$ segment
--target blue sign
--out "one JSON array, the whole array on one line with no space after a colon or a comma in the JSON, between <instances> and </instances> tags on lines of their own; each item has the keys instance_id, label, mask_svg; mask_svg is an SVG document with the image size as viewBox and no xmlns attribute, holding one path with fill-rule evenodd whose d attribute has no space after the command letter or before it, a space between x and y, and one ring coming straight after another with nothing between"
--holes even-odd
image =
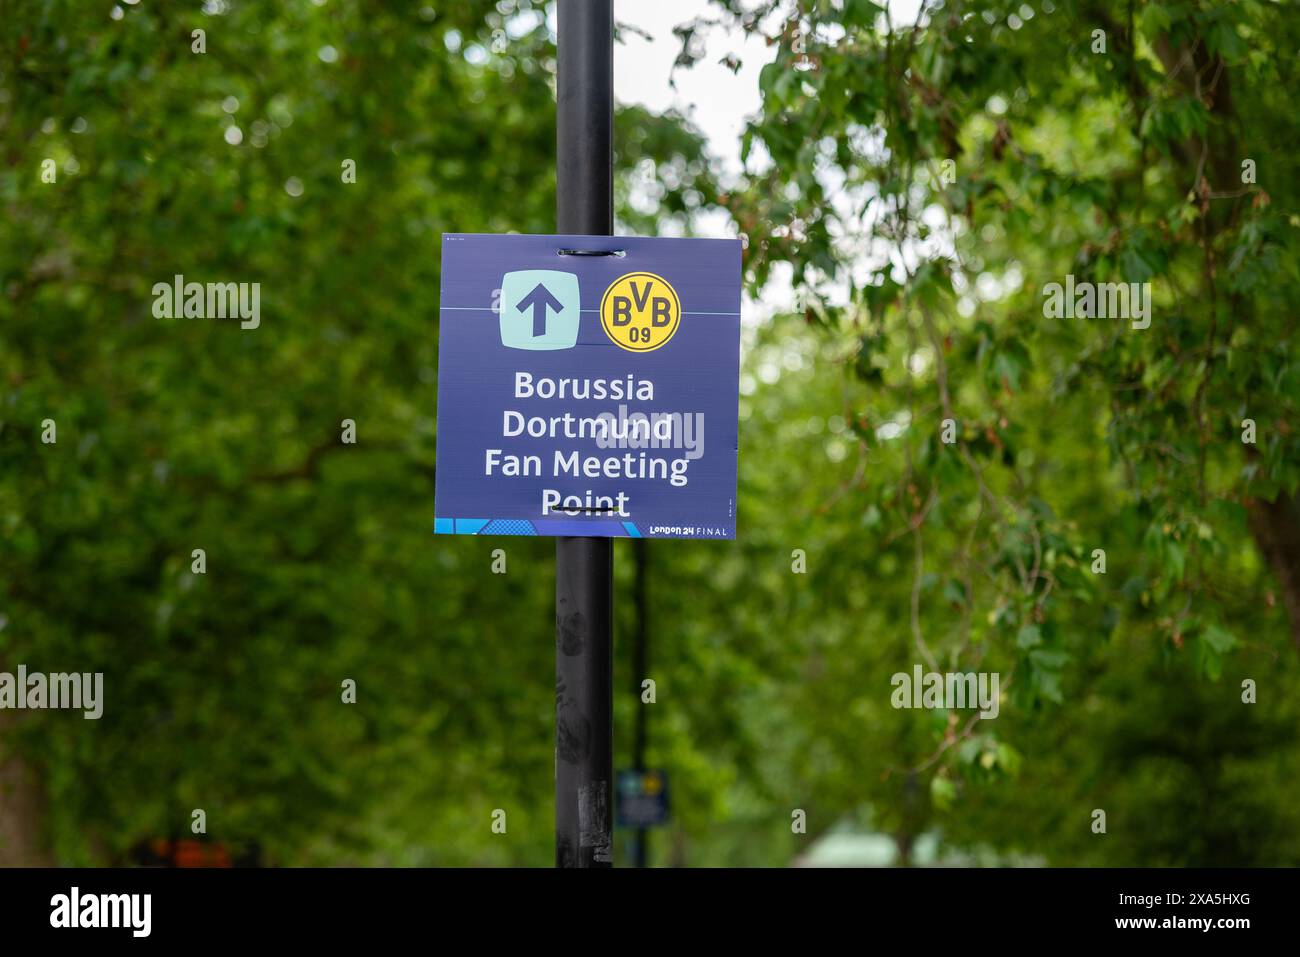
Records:
<instances>
[{"instance_id":1,"label":"blue sign","mask_svg":"<svg viewBox=\"0 0 1300 957\"><path fill-rule=\"evenodd\" d=\"M642 828L661 826L669 822L669 794L667 773L662 770L620 770L617 774L616 824L621 827Z\"/></svg>"},{"instance_id":2,"label":"blue sign","mask_svg":"<svg viewBox=\"0 0 1300 957\"><path fill-rule=\"evenodd\" d=\"M566 236L446 234L443 239L440 327L435 523L437 533L670 538L734 538L737 479L741 245L739 240Z\"/></svg>"}]
</instances>

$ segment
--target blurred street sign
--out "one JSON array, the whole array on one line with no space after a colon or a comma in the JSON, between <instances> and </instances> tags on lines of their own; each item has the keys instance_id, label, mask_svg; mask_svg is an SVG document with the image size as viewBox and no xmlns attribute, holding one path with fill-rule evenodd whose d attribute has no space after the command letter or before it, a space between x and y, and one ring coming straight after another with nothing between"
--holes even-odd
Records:
<instances>
[{"instance_id":1,"label":"blurred street sign","mask_svg":"<svg viewBox=\"0 0 1300 957\"><path fill-rule=\"evenodd\" d=\"M617 780L616 822L619 827L646 828L665 825L669 819L669 794L667 773L662 770L619 770Z\"/></svg>"}]
</instances>

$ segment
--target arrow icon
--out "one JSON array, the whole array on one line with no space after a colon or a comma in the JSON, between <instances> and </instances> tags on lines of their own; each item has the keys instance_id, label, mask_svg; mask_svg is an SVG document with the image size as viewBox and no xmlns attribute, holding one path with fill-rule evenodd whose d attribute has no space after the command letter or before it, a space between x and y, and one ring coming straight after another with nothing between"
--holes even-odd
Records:
<instances>
[{"instance_id":1,"label":"arrow icon","mask_svg":"<svg viewBox=\"0 0 1300 957\"><path fill-rule=\"evenodd\" d=\"M581 314L581 301L578 277L575 273L553 270L530 269L509 271L502 276L499 309L500 342L505 348L535 351L571 350L576 344Z\"/></svg>"},{"instance_id":2,"label":"arrow icon","mask_svg":"<svg viewBox=\"0 0 1300 957\"><path fill-rule=\"evenodd\" d=\"M522 313L530 309L532 310L532 337L539 337L546 334L546 324L548 308L558 314L563 311L564 305L551 294L544 284L538 283L527 296L517 304L516 309Z\"/></svg>"}]
</instances>

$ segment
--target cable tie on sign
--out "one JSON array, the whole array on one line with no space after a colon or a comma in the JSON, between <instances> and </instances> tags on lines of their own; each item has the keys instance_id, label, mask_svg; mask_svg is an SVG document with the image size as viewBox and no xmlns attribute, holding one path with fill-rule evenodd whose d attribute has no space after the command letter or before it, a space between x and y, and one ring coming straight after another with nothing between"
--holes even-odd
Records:
<instances>
[{"instance_id":1,"label":"cable tie on sign","mask_svg":"<svg viewBox=\"0 0 1300 957\"><path fill-rule=\"evenodd\" d=\"M587 250L562 248L557 251L557 255L564 256L613 256L621 258L626 255L626 251L622 249L610 250Z\"/></svg>"}]
</instances>

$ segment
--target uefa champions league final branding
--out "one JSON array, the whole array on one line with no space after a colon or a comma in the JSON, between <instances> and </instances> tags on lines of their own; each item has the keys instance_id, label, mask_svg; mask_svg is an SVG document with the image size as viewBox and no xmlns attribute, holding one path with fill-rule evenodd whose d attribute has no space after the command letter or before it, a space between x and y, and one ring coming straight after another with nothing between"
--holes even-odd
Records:
<instances>
[{"instance_id":1,"label":"uefa champions league final branding","mask_svg":"<svg viewBox=\"0 0 1300 957\"><path fill-rule=\"evenodd\" d=\"M443 240L435 531L442 533L712 538L735 538L740 304L740 241L620 237L447 234Z\"/></svg>"}]
</instances>

